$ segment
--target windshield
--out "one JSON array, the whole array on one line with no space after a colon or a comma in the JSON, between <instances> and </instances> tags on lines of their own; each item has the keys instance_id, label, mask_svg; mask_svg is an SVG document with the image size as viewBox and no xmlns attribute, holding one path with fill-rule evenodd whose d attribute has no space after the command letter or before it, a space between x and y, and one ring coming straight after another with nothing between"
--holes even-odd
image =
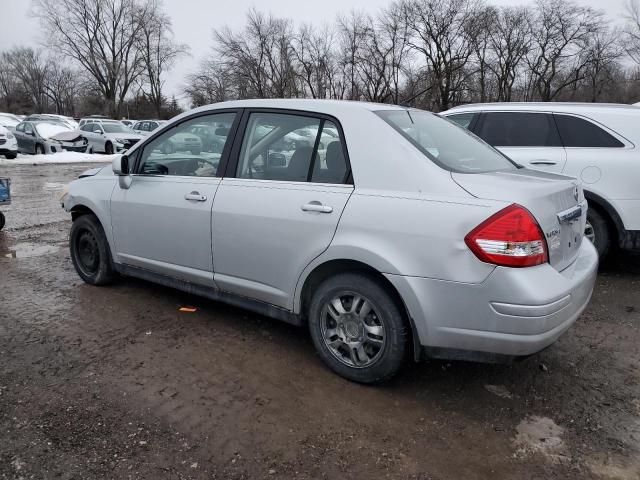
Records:
<instances>
[{"instance_id":1,"label":"windshield","mask_svg":"<svg viewBox=\"0 0 640 480\"><path fill-rule=\"evenodd\" d=\"M36 130L41 137L46 139L51 137L61 132L65 132L70 130L70 128L60 123L52 123L42 122L35 125Z\"/></svg>"},{"instance_id":2,"label":"windshield","mask_svg":"<svg viewBox=\"0 0 640 480\"><path fill-rule=\"evenodd\" d=\"M417 110L376 111L376 114L385 121L415 146L432 161L445 170L461 173L480 173L501 170L515 170L517 166L497 151L467 131L451 122L431 113Z\"/></svg>"},{"instance_id":3,"label":"windshield","mask_svg":"<svg viewBox=\"0 0 640 480\"><path fill-rule=\"evenodd\" d=\"M118 123L102 123L101 125L106 133L130 133L130 131L124 124Z\"/></svg>"}]
</instances>

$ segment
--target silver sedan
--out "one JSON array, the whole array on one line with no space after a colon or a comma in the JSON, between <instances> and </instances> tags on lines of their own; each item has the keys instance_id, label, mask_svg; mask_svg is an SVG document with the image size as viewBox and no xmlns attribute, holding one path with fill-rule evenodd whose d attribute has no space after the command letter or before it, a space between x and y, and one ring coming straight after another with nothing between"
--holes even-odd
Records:
<instances>
[{"instance_id":1,"label":"silver sedan","mask_svg":"<svg viewBox=\"0 0 640 480\"><path fill-rule=\"evenodd\" d=\"M589 302L599 261L593 245L583 236L587 207L580 183L568 177L523 169L460 127L429 112L387 105L316 100L247 100L206 106L180 115L113 162L112 168L96 169L70 184L62 205L74 217L70 237L71 259L81 279L96 286L113 281L118 274L142 278L225 302L308 328L319 356L333 371L351 380L366 383L382 382L397 372L408 356L417 360L426 357L497 361L530 355L550 345L571 326ZM197 126L205 125L226 135L222 152L165 151L162 147Z\"/></svg>"}]
</instances>

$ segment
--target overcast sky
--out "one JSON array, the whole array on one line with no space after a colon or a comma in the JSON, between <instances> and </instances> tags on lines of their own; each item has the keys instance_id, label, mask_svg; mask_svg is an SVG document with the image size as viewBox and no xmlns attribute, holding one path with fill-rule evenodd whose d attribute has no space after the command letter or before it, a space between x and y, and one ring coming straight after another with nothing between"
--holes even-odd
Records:
<instances>
[{"instance_id":1,"label":"overcast sky","mask_svg":"<svg viewBox=\"0 0 640 480\"><path fill-rule=\"evenodd\" d=\"M277 16L292 18L295 23L312 22L318 24L333 21L338 13L347 12L353 9L374 12L389 4L391 0L324 0L320 2L311 1L271 0L260 2L253 0L164 0L165 10L173 20L173 28L177 42L188 44L193 55L180 61L168 75L166 87L167 95L175 94L180 100L184 76L196 68L200 59L211 51L212 41L212 29L228 25L234 29L243 26L246 11L254 5L263 11L270 11ZM0 0L0 51L19 45L38 46L43 40L40 34L38 22L30 16L31 0ZM577 0L582 4L603 10L614 20L619 21L624 11L625 0ZM493 5L518 5L527 4L527 0L490 0Z\"/></svg>"}]
</instances>

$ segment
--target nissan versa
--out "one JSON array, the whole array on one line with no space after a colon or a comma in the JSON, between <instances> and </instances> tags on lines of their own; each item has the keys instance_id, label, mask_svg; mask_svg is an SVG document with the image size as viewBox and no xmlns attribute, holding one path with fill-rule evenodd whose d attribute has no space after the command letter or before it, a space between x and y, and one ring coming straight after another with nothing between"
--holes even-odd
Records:
<instances>
[{"instance_id":1,"label":"nissan versa","mask_svg":"<svg viewBox=\"0 0 640 480\"><path fill-rule=\"evenodd\" d=\"M113 280L117 274L134 276L233 304L308 328L319 356L332 370L351 380L367 383L382 382L398 371L407 356L499 361L530 355L550 345L575 321L590 300L599 259L593 245L583 237L587 207L580 183L562 175L524 169L459 126L428 112L386 105L318 100L250 100L215 104L179 115L113 161L112 168L93 169L71 183L61 202L73 217L69 249L75 269L85 282L99 286ZM219 153L162 147L197 126L209 128L225 141Z\"/></svg>"}]
</instances>

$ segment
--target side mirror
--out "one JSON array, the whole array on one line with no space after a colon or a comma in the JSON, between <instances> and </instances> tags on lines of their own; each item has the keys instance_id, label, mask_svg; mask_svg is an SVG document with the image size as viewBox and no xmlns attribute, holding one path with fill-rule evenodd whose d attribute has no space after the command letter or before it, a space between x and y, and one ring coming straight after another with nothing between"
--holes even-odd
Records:
<instances>
[{"instance_id":1,"label":"side mirror","mask_svg":"<svg viewBox=\"0 0 640 480\"><path fill-rule=\"evenodd\" d=\"M119 155L114 158L112 162L112 169L115 175L122 176L129 175L129 166L128 159L127 155Z\"/></svg>"}]
</instances>

